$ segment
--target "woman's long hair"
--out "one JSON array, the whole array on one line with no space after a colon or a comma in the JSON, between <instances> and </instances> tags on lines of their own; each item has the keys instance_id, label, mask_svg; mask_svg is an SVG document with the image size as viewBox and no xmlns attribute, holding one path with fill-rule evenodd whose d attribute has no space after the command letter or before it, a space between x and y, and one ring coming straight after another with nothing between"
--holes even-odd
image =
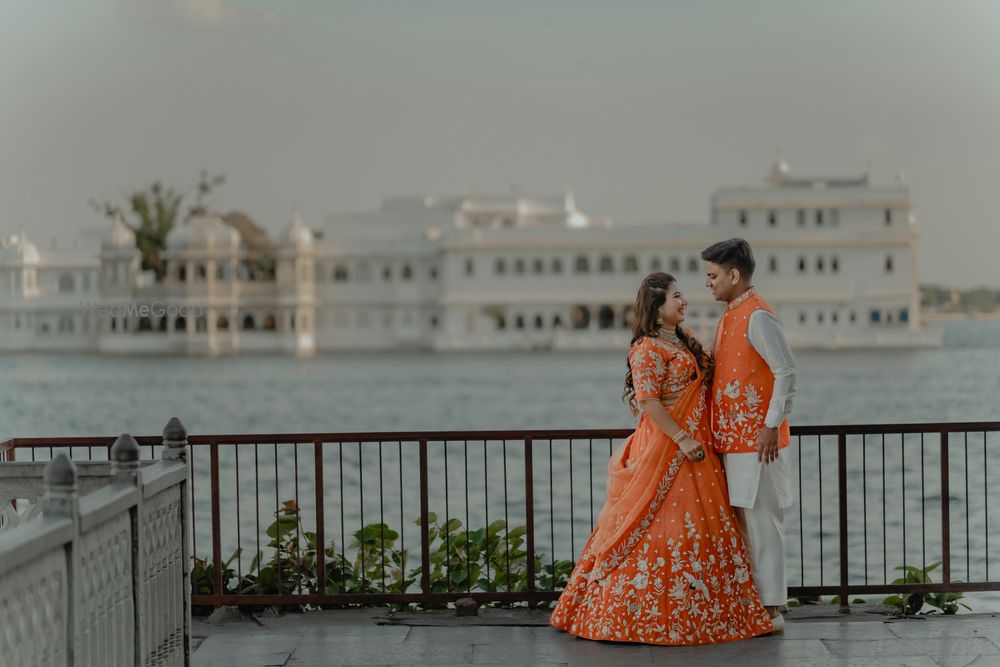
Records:
<instances>
[{"instance_id":1,"label":"woman's long hair","mask_svg":"<svg viewBox=\"0 0 1000 667\"><path fill-rule=\"evenodd\" d=\"M640 285L633 309L632 336L630 347L642 338L648 336L658 336L661 327L658 321L658 311L665 302L670 291L676 283L676 279L669 273L655 272L645 277ZM676 334L683 344L694 356L703 374L703 382L710 384L714 365L712 357L707 353L701 343L678 325L676 329ZM635 398L635 388L630 364L627 357L626 362L627 370L625 378L622 400L628 404L633 414L638 415L639 405Z\"/></svg>"}]
</instances>

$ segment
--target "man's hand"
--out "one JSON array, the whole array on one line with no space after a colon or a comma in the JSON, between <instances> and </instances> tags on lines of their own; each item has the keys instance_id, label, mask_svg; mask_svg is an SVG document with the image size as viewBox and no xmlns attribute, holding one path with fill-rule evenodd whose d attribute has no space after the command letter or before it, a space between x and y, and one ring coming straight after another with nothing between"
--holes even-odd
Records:
<instances>
[{"instance_id":1,"label":"man's hand","mask_svg":"<svg viewBox=\"0 0 1000 667\"><path fill-rule=\"evenodd\" d=\"M758 433L756 441L756 445L758 453L758 461L768 464L778 458L779 448L779 429L763 426Z\"/></svg>"}]
</instances>

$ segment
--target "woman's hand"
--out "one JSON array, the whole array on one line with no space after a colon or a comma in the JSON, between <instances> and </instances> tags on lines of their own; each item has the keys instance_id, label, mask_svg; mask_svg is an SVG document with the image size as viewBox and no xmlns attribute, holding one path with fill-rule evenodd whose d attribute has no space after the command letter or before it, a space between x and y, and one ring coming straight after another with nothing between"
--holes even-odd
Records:
<instances>
[{"instance_id":1,"label":"woman's hand","mask_svg":"<svg viewBox=\"0 0 1000 667\"><path fill-rule=\"evenodd\" d=\"M705 460L706 456L705 448L701 442L690 435L686 435L677 442L678 446L688 459L694 462L700 462Z\"/></svg>"}]
</instances>

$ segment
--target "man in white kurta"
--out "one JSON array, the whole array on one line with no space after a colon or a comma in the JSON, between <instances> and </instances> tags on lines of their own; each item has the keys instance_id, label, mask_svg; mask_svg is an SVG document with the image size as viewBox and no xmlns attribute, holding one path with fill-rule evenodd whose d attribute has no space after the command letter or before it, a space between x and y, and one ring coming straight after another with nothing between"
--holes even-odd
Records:
<instances>
[{"instance_id":1,"label":"man in white kurta","mask_svg":"<svg viewBox=\"0 0 1000 667\"><path fill-rule=\"evenodd\" d=\"M769 463L761 462L759 452L722 454L728 481L730 500L746 530L753 575L764 605L769 608L783 606L787 601L784 542L784 510L794 502L789 467L789 448L778 449L778 458ZM766 310L755 310L750 317L746 336L754 350L764 359L774 376L773 391L763 427L776 431L790 414L796 389L796 365L779 320Z\"/></svg>"},{"instance_id":2,"label":"man in white kurta","mask_svg":"<svg viewBox=\"0 0 1000 667\"><path fill-rule=\"evenodd\" d=\"M787 602L787 585L785 573L784 511L793 501L787 448L791 441L788 420L796 387L796 367L780 322L771 306L753 290L752 281L755 264L749 244L741 239L731 239L710 246L701 254L706 263L707 284L716 299L726 303L726 310L720 320L714 347L715 365L713 379L712 412L713 447L721 456L726 470L731 503L745 532L754 579L763 603L775 620L776 631L784 628L778 609Z\"/></svg>"}]
</instances>

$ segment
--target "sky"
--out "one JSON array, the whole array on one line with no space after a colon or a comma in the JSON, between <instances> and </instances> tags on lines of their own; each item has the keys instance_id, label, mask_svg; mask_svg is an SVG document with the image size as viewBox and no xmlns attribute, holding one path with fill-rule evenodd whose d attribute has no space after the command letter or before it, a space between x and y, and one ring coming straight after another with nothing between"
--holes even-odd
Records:
<instances>
[{"instance_id":1,"label":"sky","mask_svg":"<svg viewBox=\"0 0 1000 667\"><path fill-rule=\"evenodd\" d=\"M228 178L208 203L218 211L243 210L271 231L282 228L297 205L306 223L317 228L330 213L374 209L385 195L481 192L560 193L571 186L582 210L623 223L706 222L711 191L722 185L761 184L780 146L793 174L856 175L870 163L873 181L889 183L901 172L911 188L920 229L918 267L921 283L1000 287L995 255L1000 242L997 183L1000 178L1000 2L993 0L694 1L480 0L243 1L203 0L0 0L0 234L23 226L40 247L104 222L87 201L112 199L157 180L191 191L202 168Z\"/></svg>"}]
</instances>

